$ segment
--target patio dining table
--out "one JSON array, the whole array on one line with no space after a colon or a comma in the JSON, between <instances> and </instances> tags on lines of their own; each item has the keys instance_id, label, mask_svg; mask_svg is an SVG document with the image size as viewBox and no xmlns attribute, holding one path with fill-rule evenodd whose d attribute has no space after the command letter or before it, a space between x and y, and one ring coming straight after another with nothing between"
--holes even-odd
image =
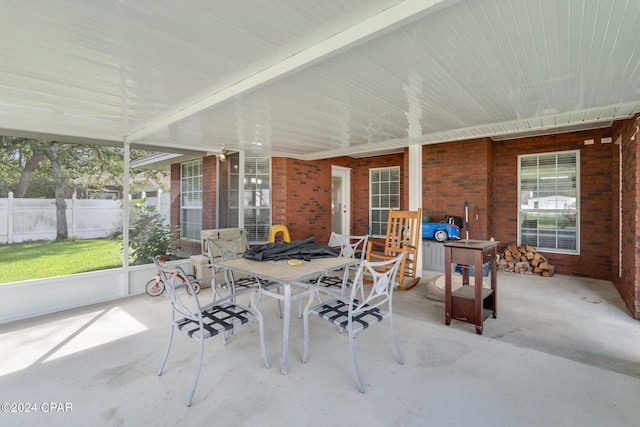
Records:
<instances>
[{"instance_id":1,"label":"patio dining table","mask_svg":"<svg viewBox=\"0 0 640 427\"><path fill-rule=\"evenodd\" d=\"M303 261L298 265L290 265L287 260L275 261L259 261L242 258L212 263L214 268L220 268L262 279L270 283L280 284L284 291L282 294L273 291L268 287L259 289L262 294L279 299L284 302L283 319L283 336L281 374L288 374L288 343L289 337L292 300L309 295L308 290L313 284L309 281L329 272L344 269L356 264L361 261L353 258L339 257L314 258L308 261ZM293 285L305 289L293 295L292 290Z\"/></svg>"}]
</instances>

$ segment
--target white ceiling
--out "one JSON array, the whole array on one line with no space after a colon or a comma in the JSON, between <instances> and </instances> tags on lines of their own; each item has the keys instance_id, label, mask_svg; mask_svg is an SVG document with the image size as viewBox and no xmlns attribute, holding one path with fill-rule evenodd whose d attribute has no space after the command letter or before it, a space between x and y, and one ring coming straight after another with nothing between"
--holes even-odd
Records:
<instances>
[{"instance_id":1,"label":"white ceiling","mask_svg":"<svg viewBox=\"0 0 640 427\"><path fill-rule=\"evenodd\" d=\"M316 159L343 155L362 156L406 146L489 136L495 139L610 126L613 120L627 118L640 111L640 0L631 0L187 0L0 0L0 134L113 144L127 141L136 146L215 152L221 149L244 149L249 153Z\"/></svg>"}]
</instances>

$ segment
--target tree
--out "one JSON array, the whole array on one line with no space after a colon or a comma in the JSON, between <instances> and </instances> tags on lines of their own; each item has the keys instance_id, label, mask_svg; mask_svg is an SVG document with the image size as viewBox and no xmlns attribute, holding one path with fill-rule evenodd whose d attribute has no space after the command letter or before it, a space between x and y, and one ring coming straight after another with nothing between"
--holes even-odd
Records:
<instances>
[{"instance_id":1,"label":"tree","mask_svg":"<svg viewBox=\"0 0 640 427\"><path fill-rule=\"evenodd\" d=\"M56 142L51 144L50 158L54 182L54 188L56 212L56 222L57 226L56 235L56 240L66 240L68 237L68 227L66 219L66 204L64 195L65 193L65 179L63 175L58 156L60 148L60 144Z\"/></svg>"},{"instance_id":2,"label":"tree","mask_svg":"<svg viewBox=\"0 0 640 427\"><path fill-rule=\"evenodd\" d=\"M34 149L38 151L39 147L37 141L28 139L2 136L0 139L1 143L0 148L0 197L6 197L9 192L13 192L15 197L23 197L30 182L34 174L43 158L36 154L34 157Z\"/></svg>"},{"instance_id":3,"label":"tree","mask_svg":"<svg viewBox=\"0 0 640 427\"><path fill-rule=\"evenodd\" d=\"M14 193L14 197L19 198L23 198L34 173L40 163L46 158L46 154L38 142L33 140L28 142L30 149L31 147L32 154L26 162Z\"/></svg>"},{"instance_id":4,"label":"tree","mask_svg":"<svg viewBox=\"0 0 640 427\"><path fill-rule=\"evenodd\" d=\"M100 189L107 185L122 186L124 175L124 153L122 148L84 145L55 141L38 140L0 135L0 197L7 197L8 192L13 192L15 198L34 197L55 198L57 229L56 235L58 240L66 239L68 235L65 198L69 198L75 189L83 186ZM149 152L141 150L131 150L132 160L147 156ZM159 182L156 171L140 171L145 177L153 176ZM135 183L131 188L132 192L136 191ZM82 177L82 183L77 182Z\"/></svg>"}]
</instances>

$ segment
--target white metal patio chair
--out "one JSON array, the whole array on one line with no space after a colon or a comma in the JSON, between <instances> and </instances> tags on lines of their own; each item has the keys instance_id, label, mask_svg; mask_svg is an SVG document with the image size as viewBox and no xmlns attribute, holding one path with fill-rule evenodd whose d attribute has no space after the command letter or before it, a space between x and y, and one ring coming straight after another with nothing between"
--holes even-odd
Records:
<instances>
[{"instance_id":1,"label":"white metal patio chair","mask_svg":"<svg viewBox=\"0 0 640 427\"><path fill-rule=\"evenodd\" d=\"M248 248L248 243L245 236L239 236L237 237L216 239L212 238L207 238L208 252L211 265L217 256L223 261L238 259L240 254L244 253ZM259 278L248 276L238 277L230 270L223 269L223 273L226 284L230 287L229 292L234 294L238 288L252 288L259 289L260 287L273 289L278 285L269 283ZM218 292L214 289L216 285L215 281L217 272L213 267L212 287L214 290L214 299L219 296ZM282 311L279 299L277 303L278 311L278 316L282 318ZM261 297L259 293L258 304Z\"/></svg>"},{"instance_id":2,"label":"white metal patio chair","mask_svg":"<svg viewBox=\"0 0 640 427\"><path fill-rule=\"evenodd\" d=\"M400 364L404 364L404 360L399 348L393 324L392 307L393 289L398 286L397 277L405 252L401 252L394 258L378 262L363 261L358 267L351 288L350 296L344 296L337 290L316 285L303 314L304 326L304 338L303 363L308 362L309 332L309 314L314 314L348 332L352 359L360 391L364 393L365 389L355 353L354 339L356 334L388 318L390 324L394 347ZM313 302L320 292L330 295L332 299L313 306ZM364 274L372 280L372 285L365 284L363 278Z\"/></svg>"},{"instance_id":3,"label":"white metal patio chair","mask_svg":"<svg viewBox=\"0 0 640 427\"><path fill-rule=\"evenodd\" d=\"M329 241L328 246L336 248L340 248L339 256L360 259L362 262L365 258L368 239L368 235L356 236L340 234L332 232ZM319 278L316 284L320 286L340 288L343 295L345 290L351 286L352 282L348 277L333 275L324 275ZM351 270L347 269L344 273L348 276Z\"/></svg>"},{"instance_id":4,"label":"white metal patio chair","mask_svg":"<svg viewBox=\"0 0 640 427\"><path fill-rule=\"evenodd\" d=\"M170 299L171 311L171 317L169 337L167 347L157 375L162 375L172 344L174 329L178 330L199 343L199 349L197 366L192 386L186 401L187 406L191 406L192 399L196 388L201 370L204 350L204 343L206 339L221 335L224 343L226 345L228 335L233 332L236 328L253 320L259 320L259 336L264 366L268 369L269 363L265 347L263 320L262 315L253 302L256 289L247 289L239 292L250 294L251 308L240 305L234 302L237 293L222 297L207 305L201 306L198 297L193 290L193 282L189 279L185 281L176 279L180 275L187 277L182 267L168 267L160 264L154 260L159 273L166 286L166 292ZM188 296L190 301L182 300L176 289L182 286L186 286L191 289L191 294L179 293Z\"/></svg>"},{"instance_id":5,"label":"white metal patio chair","mask_svg":"<svg viewBox=\"0 0 640 427\"><path fill-rule=\"evenodd\" d=\"M236 237L215 239L211 238L207 238L208 252L210 263L213 263L217 257L223 261L231 260L239 258L239 254L241 254L248 249L248 242L244 236L238 236ZM231 287L230 292L233 293L235 288L249 288L259 286L259 279L254 277L247 276L236 278L232 271L223 270L225 281ZM214 278L217 271L214 269ZM211 286L215 286L214 281Z\"/></svg>"}]
</instances>

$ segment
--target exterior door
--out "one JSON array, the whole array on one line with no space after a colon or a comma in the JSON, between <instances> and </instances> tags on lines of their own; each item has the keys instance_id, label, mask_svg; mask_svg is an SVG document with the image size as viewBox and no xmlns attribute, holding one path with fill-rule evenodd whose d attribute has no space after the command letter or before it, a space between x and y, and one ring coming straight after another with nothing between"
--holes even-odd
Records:
<instances>
[{"instance_id":1,"label":"exterior door","mask_svg":"<svg viewBox=\"0 0 640 427\"><path fill-rule=\"evenodd\" d=\"M338 166L332 166L331 204L332 231L341 234L350 234L350 173L351 169Z\"/></svg>"}]
</instances>

